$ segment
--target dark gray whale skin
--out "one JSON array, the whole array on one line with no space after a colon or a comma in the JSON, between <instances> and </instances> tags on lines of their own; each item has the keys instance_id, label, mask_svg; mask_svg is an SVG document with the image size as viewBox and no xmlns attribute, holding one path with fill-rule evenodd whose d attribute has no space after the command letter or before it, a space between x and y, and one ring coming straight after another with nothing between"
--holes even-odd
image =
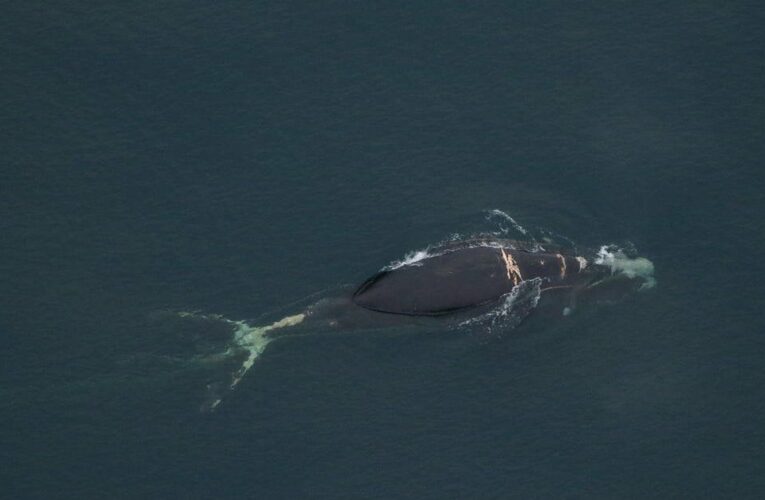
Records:
<instances>
[{"instance_id":1,"label":"dark gray whale skin","mask_svg":"<svg viewBox=\"0 0 765 500\"><path fill-rule=\"evenodd\" d=\"M415 263L379 272L360 285L352 295L352 302L362 308L383 313L414 316L440 316L467 310L494 302L512 291L514 287L527 280L540 279L542 294L554 290L559 295L568 291L572 301L576 293L604 280L611 274L610 268L592 263L592 259L556 251L520 249L516 245L508 244L481 245L447 248L441 253Z\"/></svg>"}]
</instances>

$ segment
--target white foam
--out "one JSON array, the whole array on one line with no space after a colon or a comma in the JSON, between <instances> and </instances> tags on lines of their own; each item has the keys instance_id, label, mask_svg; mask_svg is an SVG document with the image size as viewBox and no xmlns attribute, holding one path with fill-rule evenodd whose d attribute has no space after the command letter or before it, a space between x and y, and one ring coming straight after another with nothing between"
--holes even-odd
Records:
<instances>
[{"instance_id":1,"label":"white foam","mask_svg":"<svg viewBox=\"0 0 765 500\"><path fill-rule=\"evenodd\" d=\"M459 239L454 238L459 235L456 233L440 244L422 249L409 252L400 260L393 261L382 269L386 271L390 271L409 266L418 266L422 265L422 261L454 252L472 248L495 248L500 249L515 248L513 244L506 240L499 241L485 240L480 240L459 246L452 247L444 246L453 243L459 243ZM545 250L536 243L532 247L533 251L540 251Z\"/></svg>"},{"instance_id":2,"label":"white foam","mask_svg":"<svg viewBox=\"0 0 765 500\"><path fill-rule=\"evenodd\" d=\"M518 326L522 321L537 305L541 296L541 287L542 281L539 277L524 281L513 287L510 293L506 294L496 306L489 311L479 316L468 319L460 323L459 327L478 326L484 327L487 333L491 334L497 331L501 332Z\"/></svg>"},{"instance_id":3,"label":"white foam","mask_svg":"<svg viewBox=\"0 0 765 500\"><path fill-rule=\"evenodd\" d=\"M489 211L489 215L486 219L491 219L491 216L496 216L510 223L514 229L524 235L528 235L528 231L522 226L511 216L505 212L501 210L497 209L493 209Z\"/></svg>"},{"instance_id":4,"label":"white foam","mask_svg":"<svg viewBox=\"0 0 765 500\"><path fill-rule=\"evenodd\" d=\"M612 274L622 274L630 279L641 278L644 282L640 289L648 289L654 287L656 283L654 276L654 265L649 259L642 257L631 258L625 255L621 249L612 245L603 245L599 250L594 264L604 265L610 267Z\"/></svg>"},{"instance_id":5,"label":"white foam","mask_svg":"<svg viewBox=\"0 0 765 500\"><path fill-rule=\"evenodd\" d=\"M428 248L407 253L402 260L393 262L384 268L387 270L394 270L406 266L419 266L421 261L432 257L436 255L430 253L430 246Z\"/></svg>"},{"instance_id":6,"label":"white foam","mask_svg":"<svg viewBox=\"0 0 765 500\"><path fill-rule=\"evenodd\" d=\"M424 249L412 251L406 254L403 259L391 263L383 268L383 270L390 271L409 266L418 266L422 265L422 261L432 258L437 257L453 252L473 248L485 247L490 248L506 248L510 245L504 245L499 242L487 241L481 241L470 245L462 246L451 248L445 248L439 249L440 245L433 247L428 247ZM459 240L447 240L447 243L452 243Z\"/></svg>"}]
</instances>

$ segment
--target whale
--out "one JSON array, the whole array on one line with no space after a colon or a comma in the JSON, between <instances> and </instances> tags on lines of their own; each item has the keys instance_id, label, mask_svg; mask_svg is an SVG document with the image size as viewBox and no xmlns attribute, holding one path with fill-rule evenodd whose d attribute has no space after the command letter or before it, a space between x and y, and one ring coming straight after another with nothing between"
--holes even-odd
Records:
<instances>
[{"instance_id":1,"label":"whale","mask_svg":"<svg viewBox=\"0 0 765 500\"><path fill-rule=\"evenodd\" d=\"M449 243L417 253L416 257L385 267L354 287L345 287L341 293L319 299L294 313L267 325L253 326L243 321L233 321L218 315L206 315L193 312L180 312L176 315L189 320L222 323L230 329L231 338L222 351L206 357L216 361L236 360L237 367L225 383L213 385L203 409L210 412L218 406L225 392L232 391L271 342L284 336L312 335L322 331L358 331L408 323L435 325L446 328L468 324L488 311L500 311L502 318L513 318L499 326L511 329L519 325L533 314L552 313L559 316L569 316L580 302L616 302L634 292L654 287L653 262L643 257L631 257L611 246L603 246L597 251L556 247L552 245L491 238L481 238ZM457 318L457 323L448 323L449 318Z\"/></svg>"},{"instance_id":2,"label":"whale","mask_svg":"<svg viewBox=\"0 0 765 500\"><path fill-rule=\"evenodd\" d=\"M595 263L595 259L576 254L569 254L537 248L532 251L509 242L504 244L485 246L479 245L448 248L436 255L418 262L395 269L380 271L361 284L352 295L352 302L359 307L382 313L415 316L443 316L486 305L498 300L526 281L535 280L540 281L540 292L566 291L572 296L610 277L612 273L608 266Z\"/></svg>"},{"instance_id":3,"label":"whale","mask_svg":"<svg viewBox=\"0 0 765 500\"><path fill-rule=\"evenodd\" d=\"M609 247L602 247L597 251L585 249L576 250L519 241L488 238L447 243L418 253L416 257L384 268L354 287L348 287L341 293L316 301L298 313L267 327L264 335L269 338L299 333L305 330L351 331L407 324L430 325L451 327L447 320L452 317L461 321L502 306L504 315L512 314L516 327L530 315L571 315L580 303L602 304L621 301L633 292L654 286L653 263L642 257L629 257Z\"/></svg>"}]
</instances>

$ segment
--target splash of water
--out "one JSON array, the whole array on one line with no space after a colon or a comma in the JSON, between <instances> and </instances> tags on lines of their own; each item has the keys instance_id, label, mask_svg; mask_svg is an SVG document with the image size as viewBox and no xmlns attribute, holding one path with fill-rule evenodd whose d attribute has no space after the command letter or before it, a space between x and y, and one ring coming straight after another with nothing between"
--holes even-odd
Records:
<instances>
[{"instance_id":1,"label":"splash of water","mask_svg":"<svg viewBox=\"0 0 765 500\"><path fill-rule=\"evenodd\" d=\"M497 337L519 325L531 312L537 305L541 296L542 278L536 278L522 281L500 300L497 306L479 316L473 317L459 323L459 327L479 328L492 337Z\"/></svg>"},{"instance_id":2,"label":"splash of water","mask_svg":"<svg viewBox=\"0 0 765 500\"><path fill-rule=\"evenodd\" d=\"M611 269L612 274L622 274L631 279L640 278L644 281L639 290L649 289L655 286L656 282L654 275L654 265L649 259L642 257L629 257L618 247L614 245L602 245L596 255L595 264L605 265Z\"/></svg>"},{"instance_id":3,"label":"splash of water","mask_svg":"<svg viewBox=\"0 0 765 500\"><path fill-rule=\"evenodd\" d=\"M507 223L516 231L522 235L533 237L533 236L529 234L528 230L521 225L511 216L502 210L496 209L488 210L488 214L485 220L490 221L495 218ZM508 227L500 225L500 230L503 234L507 234L510 232Z\"/></svg>"},{"instance_id":4,"label":"splash of water","mask_svg":"<svg viewBox=\"0 0 765 500\"><path fill-rule=\"evenodd\" d=\"M384 268L384 270L393 270L408 266L420 266L423 260L436 256L430 253L431 249L429 246L428 248L414 251L406 254L403 259L393 262Z\"/></svg>"}]
</instances>

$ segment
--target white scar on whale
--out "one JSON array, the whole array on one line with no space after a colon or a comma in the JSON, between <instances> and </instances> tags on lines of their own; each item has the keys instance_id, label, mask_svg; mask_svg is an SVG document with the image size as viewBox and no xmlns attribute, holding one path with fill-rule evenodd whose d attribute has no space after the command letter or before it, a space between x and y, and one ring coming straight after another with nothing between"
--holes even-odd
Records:
<instances>
[{"instance_id":1,"label":"white scar on whale","mask_svg":"<svg viewBox=\"0 0 765 500\"><path fill-rule=\"evenodd\" d=\"M513 282L514 285L516 285L523 280L519 267L511 255L505 252L504 248L500 248L501 254L505 264L508 279Z\"/></svg>"},{"instance_id":2,"label":"white scar on whale","mask_svg":"<svg viewBox=\"0 0 765 500\"><path fill-rule=\"evenodd\" d=\"M578 272L581 272L587 267L588 263L587 261L584 257L578 256L575 257L579 264L579 268Z\"/></svg>"},{"instance_id":3,"label":"white scar on whale","mask_svg":"<svg viewBox=\"0 0 765 500\"><path fill-rule=\"evenodd\" d=\"M566 263L565 258L564 256L560 254L556 254L556 255L560 262L561 263L560 276L561 279L564 279L566 275Z\"/></svg>"}]
</instances>

